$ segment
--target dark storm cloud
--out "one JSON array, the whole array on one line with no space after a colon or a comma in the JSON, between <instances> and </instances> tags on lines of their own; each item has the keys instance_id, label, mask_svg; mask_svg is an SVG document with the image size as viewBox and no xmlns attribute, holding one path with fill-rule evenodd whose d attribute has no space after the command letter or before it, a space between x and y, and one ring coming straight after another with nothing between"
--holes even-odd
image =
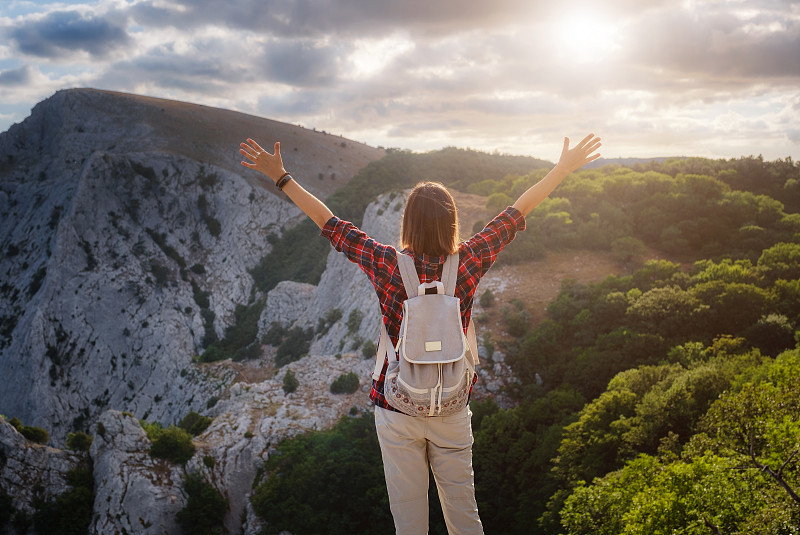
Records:
<instances>
[{"instance_id":1,"label":"dark storm cloud","mask_svg":"<svg viewBox=\"0 0 800 535\"><path fill-rule=\"evenodd\" d=\"M43 57L59 57L71 52L84 51L94 56L103 56L111 49L128 42L128 36L123 28L115 25L100 17L85 17L76 11L57 11L37 20L24 21L9 32L10 39L20 51L26 54Z\"/></svg>"},{"instance_id":2,"label":"dark storm cloud","mask_svg":"<svg viewBox=\"0 0 800 535\"><path fill-rule=\"evenodd\" d=\"M23 86L31 81L31 74L29 66L24 66L19 68L4 71L0 71L0 86L6 87Z\"/></svg>"}]
</instances>

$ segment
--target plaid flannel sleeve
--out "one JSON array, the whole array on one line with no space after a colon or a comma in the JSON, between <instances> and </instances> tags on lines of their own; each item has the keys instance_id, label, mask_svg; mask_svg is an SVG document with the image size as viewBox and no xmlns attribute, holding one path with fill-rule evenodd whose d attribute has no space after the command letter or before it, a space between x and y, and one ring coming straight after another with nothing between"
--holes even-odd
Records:
<instances>
[{"instance_id":1,"label":"plaid flannel sleeve","mask_svg":"<svg viewBox=\"0 0 800 535\"><path fill-rule=\"evenodd\" d=\"M470 251L475 258L479 259L479 276L483 276L491 267L500 251L513 240L517 233L526 229L526 222L524 216L516 209L510 206L491 221L480 231L462 244L463 247Z\"/></svg>"},{"instance_id":2,"label":"plaid flannel sleeve","mask_svg":"<svg viewBox=\"0 0 800 535\"><path fill-rule=\"evenodd\" d=\"M375 279L388 272L386 267L393 255L396 259L395 248L380 243L370 237L350 222L342 220L335 216L326 223L320 234L327 238L336 251L344 253L349 260L357 264L369 277L374 282L380 282Z\"/></svg>"}]
</instances>

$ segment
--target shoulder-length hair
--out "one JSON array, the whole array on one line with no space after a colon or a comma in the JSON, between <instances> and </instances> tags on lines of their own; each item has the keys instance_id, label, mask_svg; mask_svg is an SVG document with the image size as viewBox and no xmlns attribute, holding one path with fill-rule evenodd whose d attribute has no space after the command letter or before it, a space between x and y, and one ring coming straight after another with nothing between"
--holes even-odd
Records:
<instances>
[{"instance_id":1,"label":"shoulder-length hair","mask_svg":"<svg viewBox=\"0 0 800 535\"><path fill-rule=\"evenodd\" d=\"M442 184L434 182L423 182L416 185L408 197L403 214L400 239L401 247L406 248L417 254L422 253L434 256L439 256L452 254L458 251L459 224L456 206L452 196Z\"/></svg>"}]
</instances>

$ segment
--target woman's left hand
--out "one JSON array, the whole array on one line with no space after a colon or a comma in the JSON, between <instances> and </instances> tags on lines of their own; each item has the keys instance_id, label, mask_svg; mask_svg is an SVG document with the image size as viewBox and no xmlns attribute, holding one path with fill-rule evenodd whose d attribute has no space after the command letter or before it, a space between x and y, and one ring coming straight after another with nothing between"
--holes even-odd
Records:
<instances>
[{"instance_id":1,"label":"woman's left hand","mask_svg":"<svg viewBox=\"0 0 800 535\"><path fill-rule=\"evenodd\" d=\"M569 149L569 138L564 138L562 153L559 161L557 165L563 168L568 174L582 167L586 164L600 157L600 154L596 152L601 147L600 138L592 134L588 134L576 147Z\"/></svg>"},{"instance_id":2,"label":"woman's left hand","mask_svg":"<svg viewBox=\"0 0 800 535\"><path fill-rule=\"evenodd\" d=\"M241 161L242 165L258 171L267 176L275 182L281 178L286 172L283 166L280 151L280 143L276 142L274 146L274 153L271 154L263 149L257 142L248 137L247 141L240 144L240 153L251 162Z\"/></svg>"}]
</instances>

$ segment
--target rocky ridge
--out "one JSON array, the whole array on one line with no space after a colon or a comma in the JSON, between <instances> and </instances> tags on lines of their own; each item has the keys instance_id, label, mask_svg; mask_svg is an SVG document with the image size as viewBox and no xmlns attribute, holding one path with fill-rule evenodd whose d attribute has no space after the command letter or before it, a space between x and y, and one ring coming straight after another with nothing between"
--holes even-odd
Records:
<instances>
[{"instance_id":1,"label":"rocky ridge","mask_svg":"<svg viewBox=\"0 0 800 535\"><path fill-rule=\"evenodd\" d=\"M379 319L376 295L362 272L342 255L332 250L318 286L283 280L265 296L258 295L249 272L270 249L269 234L279 234L302 217L294 205L244 174L235 153L226 158L227 142L206 131L193 142L174 135L195 124L212 124L224 111L97 91L65 91L40 104L25 122L0 135L0 277L0 377L0 413L49 430L54 445L63 446L67 433L81 429L96 437L87 455L29 443L0 418L0 490L11 496L14 509L32 514L40 502L67 491L67 472L84 462L92 467L95 497L90 533L178 533L175 516L188 502L182 483L187 473L201 473L230 503L224 522L227 533L256 533L261 525L248 503L256 473L282 439L314 429L328 429L343 415L371 409L367 395L374 359L362 349L377 341ZM201 364L196 358L210 338L222 337L235 320L236 307L262 297L267 301L257 325L260 340L274 323L315 331L307 356L279 368L274 365L275 348L262 345L258 359ZM369 151L328 135L235 114L224 117L249 128L258 126L301 147L286 158L291 169L332 169L342 182L381 150ZM171 425L193 410L214 419L194 441L197 453L183 466L149 456L151 444L138 419ZM361 227L380 242L396 243L404 196L390 192L369 205ZM475 396L499 395L507 371L498 352L491 367L483 369ZM333 378L354 371L362 383L354 394L334 395L328 390ZM284 393L283 378L290 369L300 382L295 392ZM323 197L332 180L308 181L309 189ZM501 288L504 281L489 274L482 285ZM303 135L314 157L303 161ZM339 156L345 146L359 153L349 159Z\"/></svg>"}]
</instances>

